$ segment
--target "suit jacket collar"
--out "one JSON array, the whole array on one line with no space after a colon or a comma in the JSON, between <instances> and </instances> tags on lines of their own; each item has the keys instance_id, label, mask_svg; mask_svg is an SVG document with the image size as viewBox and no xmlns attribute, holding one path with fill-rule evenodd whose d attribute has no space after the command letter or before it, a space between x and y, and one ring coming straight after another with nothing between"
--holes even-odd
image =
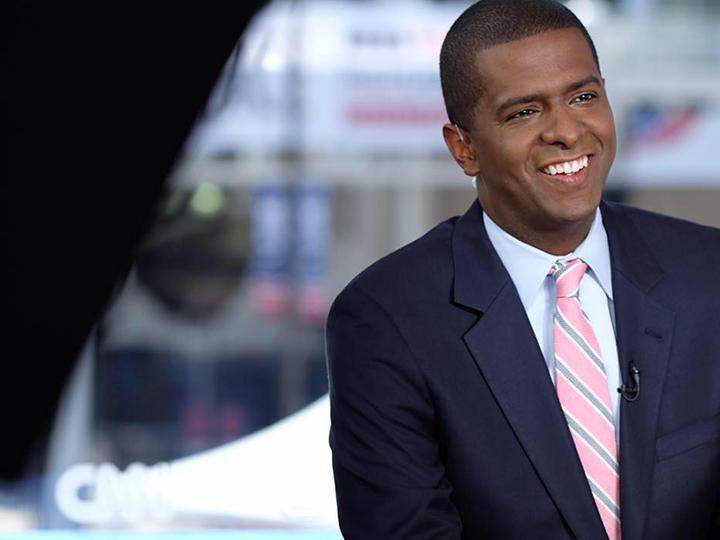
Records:
<instances>
[{"instance_id":1,"label":"suit jacket collar","mask_svg":"<svg viewBox=\"0 0 720 540\"><path fill-rule=\"evenodd\" d=\"M621 376L628 373L630 360L640 369L640 394L637 400L632 402L621 399L620 412L620 451L621 519L624 539L642 538L647 515L650 490L656 455L655 448L662 390L669 361L676 314L653 297L653 292L665 278L665 273L639 229L633 222L628 211L620 205L604 202L601 207L610 245L615 303L616 335Z\"/></svg>"},{"instance_id":2,"label":"suit jacket collar","mask_svg":"<svg viewBox=\"0 0 720 540\"><path fill-rule=\"evenodd\" d=\"M456 225L452 241L454 276L453 300L460 306L478 311L479 320L463 337L479 369L569 529L579 538L602 537L604 531L543 358L513 283L492 246L484 229L480 204L476 201ZM660 394L668 360L675 315L653 300L649 293L663 278L663 271L635 225L621 206L602 203L601 209L610 247L618 347L621 375L627 373L629 361L633 360L641 370L641 398L631 403L623 400L621 406L620 468L621 482L621 519L624 539L640 538L643 531L654 461L654 449Z\"/></svg>"},{"instance_id":3,"label":"suit jacket collar","mask_svg":"<svg viewBox=\"0 0 720 540\"><path fill-rule=\"evenodd\" d=\"M509 276L488 238L482 219L482 210L477 199L467 212L459 219L453 235L452 244L455 273L453 295L454 301L462 305L484 312L488 309L499 292L511 280Z\"/></svg>"},{"instance_id":4,"label":"suit jacket collar","mask_svg":"<svg viewBox=\"0 0 720 540\"><path fill-rule=\"evenodd\" d=\"M455 274L453 296L456 303L479 312L479 320L462 337L516 437L529 459L567 526L576 538L601 538L604 530L570 434L543 357L515 287L490 242L483 225L480 205L476 201L456 225L452 241Z\"/></svg>"},{"instance_id":5,"label":"suit jacket collar","mask_svg":"<svg viewBox=\"0 0 720 540\"><path fill-rule=\"evenodd\" d=\"M613 272L620 273L644 293L649 293L652 289L664 276L664 272L650 249L624 208L620 205L603 201L600 206L601 211L608 236Z\"/></svg>"}]
</instances>

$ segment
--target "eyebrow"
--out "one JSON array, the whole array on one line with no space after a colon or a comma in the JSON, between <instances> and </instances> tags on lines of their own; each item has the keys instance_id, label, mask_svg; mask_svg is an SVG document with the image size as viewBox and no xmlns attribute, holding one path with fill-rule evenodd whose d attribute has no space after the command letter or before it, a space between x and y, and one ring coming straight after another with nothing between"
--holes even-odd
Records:
<instances>
[{"instance_id":1,"label":"eyebrow","mask_svg":"<svg viewBox=\"0 0 720 540\"><path fill-rule=\"evenodd\" d=\"M568 87L568 91L573 91L578 89L591 83L596 83L598 86L602 86L602 82L595 75L591 75L585 78L573 83Z\"/></svg>"},{"instance_id":2,"label":"eyebrow","mask_svg":"<svg viewBox=\"0 0 720 540\"><path fill-rule=\"evenodd\" d=\"M519 105L529 103L540 100L543 97L539 94L532 94L530 95L513 97L506 100L500 104L496 111L498 114L509 108ZM571 92L576 90L591 83L595 83L599 86L602 86L600 79L594 75L590 75L580 80L572 83L567 87L566 92Z\"/></svg>"}]
</instances>

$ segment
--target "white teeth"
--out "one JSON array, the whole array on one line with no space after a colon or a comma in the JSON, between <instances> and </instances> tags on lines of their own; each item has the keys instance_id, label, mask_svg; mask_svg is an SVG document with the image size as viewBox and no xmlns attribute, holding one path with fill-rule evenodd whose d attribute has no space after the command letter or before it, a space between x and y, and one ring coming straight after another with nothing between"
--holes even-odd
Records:
<instances>
[{"instance_id":1,"label":"white teeth","mask_svg":"<svg viewBox=\"0 0 720 540\"><path fill-rule=\"evenodd\" d=\"M588 156L584 156L576 160L550 165L542 169L545 173L552 175L561 174L561 173L568 174L575 173L588 166L589 161Z\"/></svg>"}]
</instances>

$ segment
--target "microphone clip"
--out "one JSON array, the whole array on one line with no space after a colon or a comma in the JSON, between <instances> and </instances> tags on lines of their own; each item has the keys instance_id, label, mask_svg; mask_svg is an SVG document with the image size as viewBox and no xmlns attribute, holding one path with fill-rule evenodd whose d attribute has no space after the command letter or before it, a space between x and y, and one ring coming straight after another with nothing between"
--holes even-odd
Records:
<instances>
[{"instance_id":1,"label":"microphone clip","mask_svg":"<svg viewBox=\"0 0 720 540\"><path fill-rule=\"evenodd\" d=\"M639 396L640 390L640 371L633 361L629 361L628 370L630 376L628 381L619 388L617 390L627 402L634 402Z\"/></svg>"}]
</instances>

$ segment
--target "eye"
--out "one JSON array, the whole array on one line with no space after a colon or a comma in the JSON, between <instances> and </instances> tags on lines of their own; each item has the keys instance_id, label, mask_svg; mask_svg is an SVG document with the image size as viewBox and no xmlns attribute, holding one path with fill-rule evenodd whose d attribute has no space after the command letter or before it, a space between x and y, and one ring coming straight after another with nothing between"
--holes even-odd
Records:
<instances>
[{"instance_id":1,"label":"eye","mask_svg":"<svg viewBox=\"0 0 720 540\"><path fill-rule=\"evenodd\" d=\"M519 111L509 116L507 120L512 120L520 118L525 118L531 116L537 112L535 109L526 108Z\"/></svg>"},{"instance_id":2,"label":"eye","mask_svg":"<svg viewBox=\"0 0 720 540\"><path fill-rule=\"evenodd\" d=\"M597 96L593 93L589 92L585 92L577 96L572 99L572 103L585 103L594 100Z\"/></svg>"}]
</instances>

